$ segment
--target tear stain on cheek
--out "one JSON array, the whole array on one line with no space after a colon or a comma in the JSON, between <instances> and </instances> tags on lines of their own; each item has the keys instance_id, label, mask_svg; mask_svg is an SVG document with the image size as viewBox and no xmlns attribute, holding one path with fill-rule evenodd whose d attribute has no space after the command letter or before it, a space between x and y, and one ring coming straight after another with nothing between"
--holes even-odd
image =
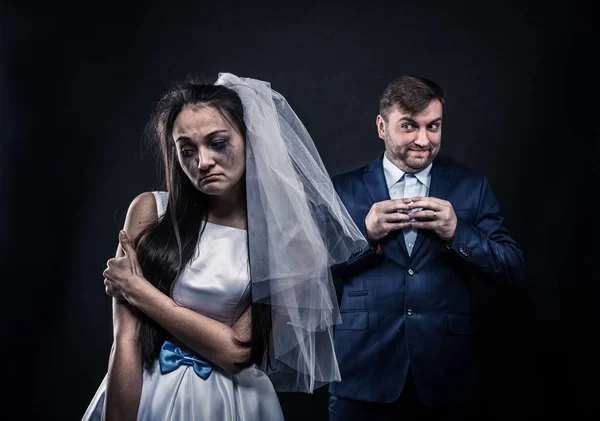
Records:
<instances>
[{"instance_id":1,"label":"tear stain on cheek","mask_svg":"<svg viewBox=\"0 0 600 421\"><path fill-rule=\"evenodd\" d=\"M232 165L236 163L236 155L240 152L230 143L226 143L228 144L224 145L223 149L219 150L218 152L224 159L228 164Z\"/></svg>"},{"instance_id":2,"label":"tear stain on cheek","mask_svg":"<svg viewBox=\"0 0 600 421\"><path fill-rule=\"evenodd\" d=\"M234 161L234 151L232 146L231 143L228 143L224 145L223 149L219 152L225 159L228 163L233 163Z\"/></svg>"}]
</instances>

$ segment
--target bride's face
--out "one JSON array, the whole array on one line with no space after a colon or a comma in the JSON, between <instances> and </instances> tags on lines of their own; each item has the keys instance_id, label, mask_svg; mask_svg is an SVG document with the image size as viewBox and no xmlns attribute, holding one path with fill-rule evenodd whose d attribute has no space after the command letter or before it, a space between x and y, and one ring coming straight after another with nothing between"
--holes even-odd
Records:
<instances>
[{"instance_id":1,"label":"bride's face","mask_svg":"<svg viewBox=\"0 0 600 421\"><path fill-rule=\"evenodd\" d=\"M245 170L245 142L241 135L217 109L211 106L187 106L179 113L174 122L172 133L176 148L179 162L185 173L196 188L208 195L218 196L230 193L234 189L239 188L243 182L243 177Z\"/></svg>"}]
</instances>

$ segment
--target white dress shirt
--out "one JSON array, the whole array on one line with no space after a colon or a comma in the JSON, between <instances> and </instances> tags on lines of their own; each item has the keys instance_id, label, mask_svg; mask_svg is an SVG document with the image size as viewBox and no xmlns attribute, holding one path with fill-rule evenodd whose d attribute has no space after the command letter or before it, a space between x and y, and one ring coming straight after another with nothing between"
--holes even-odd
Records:
<instances>
[{"instance_id":1,"label":"white dress shirt","mask_svg":"<svg viewBox=\"0 0 600 421\"><path fill-rule=\"evenodd\" d=\"M383 166L386 183L389 191L389 195L391 199L398 199L408 197L424 197L428 196L429 189L431 178L431 174L432 162L426 168L419 172L413 174L418 181L415 183L406 183L404 176L405 172L392 163L384 154L383 161ZM404 233L407 249L410 255L414 246L414 240L416 237L416 229L409 228L405 228Z\"/></svg>"}]
</instances>

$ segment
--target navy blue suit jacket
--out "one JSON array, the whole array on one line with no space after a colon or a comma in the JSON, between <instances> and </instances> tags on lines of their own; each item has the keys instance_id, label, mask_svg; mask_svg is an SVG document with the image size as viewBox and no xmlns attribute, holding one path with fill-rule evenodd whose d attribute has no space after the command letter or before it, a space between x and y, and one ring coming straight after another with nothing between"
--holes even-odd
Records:
<instances>
[{"instance_id":1,"label":"navy blue suit jacket","mask_svg":"<svg viewBox=\"0 0 600 421\"><path fill-rule=\"evenodd\" d=\"M378 255L370 248L354 256L345 264L333 268L333 275L343 279L343 292L340 306L342 322L335 330L335 348L342 380L329 386L329 391L337 396L370 402L391 402L397 399L402 391L409 368L421 400L429 406L445 406L473 399L475 375L472 343L473 327L471 315L470 284L482 279L510 283L522 281L524 270L522 252L504 227L498 204L486 179L465 169L436 161L432 166L429 196L451 201L458 219L455 237L452 243L447 245L431 230L419 230L412 255L408 256L402 231L391 232L381 243L383 252ZM353 220L366 236L365 219L373 203L390 199L380 157L372 164L332 178L335 188Z\"/></svg>"}]
</instances>

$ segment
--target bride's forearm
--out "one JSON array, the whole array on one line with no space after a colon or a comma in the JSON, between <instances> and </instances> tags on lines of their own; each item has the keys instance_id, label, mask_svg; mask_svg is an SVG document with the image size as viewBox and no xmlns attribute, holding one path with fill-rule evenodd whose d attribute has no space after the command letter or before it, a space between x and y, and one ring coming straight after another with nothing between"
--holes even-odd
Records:
<instances>
[{"instance_id":1,"label":"bride's forearm","mask_svg":"<svg viewBox=\"0 0 600 421\"><path fill-rule=\"evenodd\" d=\"M239 343L248 341L250 337L250 322L251 314L248 308L233 327L232 327L177 304L169 297L159 291L150 284L146 284L128 297L130 303L153 319L174 336L195 352L230 373L235 374L240 371L239 365L250 357L250 348Z\"/></svg>"},{"instance_id":2,"label":"bride's forearm","mask_svg":"<svg viewBox=\"0 0 600 421\"><path fill-rule=\"evenodd\" d=\"M113 299L113 312L114 338L110 356L106 389L104 412L106 421L119 420L136 420L142 388L142 357L138 337L138 320L135 314L135 310L127 303Z\"/></svg>"},{"instance_id":3,"label":"bride's forearm","mask_svg":"<svg viewBox=\"0 0 600 421\"><path fill-rule=\"evenodd\" d=\"M138 341L139 337L140 322L139 315L139 310L134 307L126 301L113 298L112 312L113 324L113 336L115 341Z\"/></svg>"}]
</instances>

